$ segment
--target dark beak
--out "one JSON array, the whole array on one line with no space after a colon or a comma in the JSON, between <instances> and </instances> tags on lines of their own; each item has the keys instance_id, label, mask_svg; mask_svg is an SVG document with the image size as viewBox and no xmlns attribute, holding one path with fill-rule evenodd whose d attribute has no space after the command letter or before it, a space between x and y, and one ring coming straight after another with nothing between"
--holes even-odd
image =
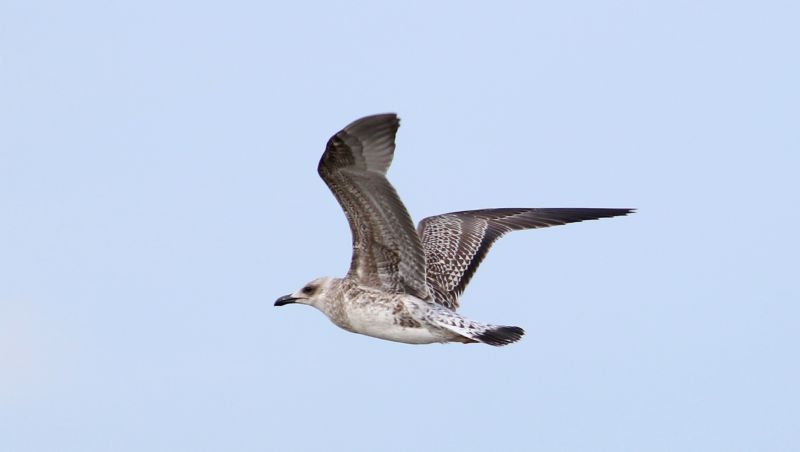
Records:
<instances>
[{"instance_id":1,"label":"dark beak","mask_svg":"<svg viewBox=\"0 0 800 452\"><path fill-rule=\"evenodd\" d=\"M275 301L274 306L282 306L288 304L295 303L296 298L291 297L291 295L284 295L279 298Z\"/></svg>"}]
</instances>

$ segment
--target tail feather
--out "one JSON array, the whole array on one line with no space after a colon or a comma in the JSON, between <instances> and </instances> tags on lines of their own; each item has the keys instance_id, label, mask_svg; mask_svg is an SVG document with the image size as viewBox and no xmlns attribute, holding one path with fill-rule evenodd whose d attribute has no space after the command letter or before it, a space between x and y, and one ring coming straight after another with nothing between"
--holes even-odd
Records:
<instances>
[{"instance_id":1,"label":"tail feather","mask_svg":"<svg viewBox=\"0 0 800 452\"><path fill-rule=\"evenodd\" d=\"M494 346L504 346L518 341L525 333L522 328L514 326L501 326L481 323L467 319L450 310L440 306L438 310L433 311L427 320L430 322L455 334L455 338L451 338L449 341L469 343L479 342Z\"/></svg>"},{"instance_id":2,"label":"tail feather","mask_svg":"<svg viewBox=\"0 0 800 452\"><path fill-rule=\"evenodd\" d=\"M473 338L490 345L497 346L504 346L518 341L525 333L522 328L514 326L491 326L482 332L473 336Z\"/></svg>"}]
</instances>

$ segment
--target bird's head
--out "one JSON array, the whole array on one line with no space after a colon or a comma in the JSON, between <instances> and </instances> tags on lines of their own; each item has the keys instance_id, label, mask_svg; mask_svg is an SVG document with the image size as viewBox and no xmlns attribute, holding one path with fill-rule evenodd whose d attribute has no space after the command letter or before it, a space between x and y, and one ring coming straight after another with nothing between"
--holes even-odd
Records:
<instances>
[{"instance_id":1,"label":"bird's head","mask_svg":"<svg viewBox=\"0 0 800 452\"><path fill-rule=\"evenodd\" d=\"M294 303L310 305L322 310L324 303L331 291L332 286L339 280L337 278L325 277L320 277L306 284L299 290L291 294L282 296L275 301L274 306L281 306Z\"/></svg>"}]
</instances>

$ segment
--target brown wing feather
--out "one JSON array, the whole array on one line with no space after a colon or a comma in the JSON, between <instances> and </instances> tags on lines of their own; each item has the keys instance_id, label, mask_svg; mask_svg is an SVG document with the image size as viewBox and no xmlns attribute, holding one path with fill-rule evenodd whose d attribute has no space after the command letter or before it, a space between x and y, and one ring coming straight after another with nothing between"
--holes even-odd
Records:
<instances>
[{"instance_id":1,"label":"brown wing feather","mask_svg":"<svg viewBox=\"0 0 800 452\"><path fill-rule=\"evenodd\" d=\"M458 308L458 300L483 259L494 242L508 232L515 230L538 228L629 214L633 209L555 208L530 209L524 208L509 208L505 209L491 209L456 212L425 218L420 222L418 229L427 263L427 282L435 302L452 309Z\"/></svg>"},{"instance_id":2,"label":"brown wing feather","mask_svg":"<svg viewBox=\"0 0 800 452\"><path fill-rule=\"evenodd\" d=\"M429 299L425 275L425 260L420 241L408 212L385 175L391 163L395 147L395 136L400 121L394 113L366 117L353 122L330 139L318 167L318 172L340 203L348 220L352 234L353 253L348 276L365 285L396 293L407 293L422 299Z\"/></svg>"}]
</instances>

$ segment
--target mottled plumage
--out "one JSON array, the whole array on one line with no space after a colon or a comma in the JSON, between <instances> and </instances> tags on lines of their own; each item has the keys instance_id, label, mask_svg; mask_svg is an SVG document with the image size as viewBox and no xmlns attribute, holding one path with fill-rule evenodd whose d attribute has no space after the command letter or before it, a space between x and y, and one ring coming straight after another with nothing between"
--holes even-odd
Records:
<instances>
[{"instance_id":1,"label":"mottled plumage","mask_svg":"<svg viewBox=\"0 0 800 452\"><path fill-rule=\"evenodd\" d=\"M352 123L331 137L318 166L318 172L342 206L351 228L353 247L351 266L347 276L356 280L362 285L384 289L390 292L402 292L424 299L429 299L425 280L425 261L420 242L411 219L395 190L385 177L386 172L391 163L395 147L395 135L399 125L399 120L394 113L367 117Z\"/></svg>"},{"instance_id":2,"label":"mottled plumage","mask_svg":"<svg viewBox=\"0 0 800 452\"><path fill-rule=\"evenodd\" d=\"M533 209L523 208L488 209L448 213L423 219L416 230L408 213L396 192L385 176L393 157L399 120L394 114L381 114L358 119L330 138L318 167L318 172L342 206L351 229L353 250L350 268L345 278L318 278L291 295L280 297L274 305L279 306L291 303L309 304L321 310L336 325L349 331L389 340L409 343L460 342L466 343L481 342L496 346L508 344L520 339L525 332L519 327L486 324L466 319L457 313L458 299L493 243L505 233L515 230L537 228L628 214L632 209L598 209L564 208Z\"/></svg>"},{"instance_id":3,"label":"mottled plumage","mask_svg":"<svg viewBox=\"0 0 800 452\"><path fill-rule=\"evenodd\" d=\"M452 309L458 309L458 300L472 277L494 242L507 232L517 230L538 228L628 214L631 209L569 208L500 208L447 213L423 219L418 226L426 261L426 276L429 289L433 295L435 302Z\"/></svg>"}]
</instances>

